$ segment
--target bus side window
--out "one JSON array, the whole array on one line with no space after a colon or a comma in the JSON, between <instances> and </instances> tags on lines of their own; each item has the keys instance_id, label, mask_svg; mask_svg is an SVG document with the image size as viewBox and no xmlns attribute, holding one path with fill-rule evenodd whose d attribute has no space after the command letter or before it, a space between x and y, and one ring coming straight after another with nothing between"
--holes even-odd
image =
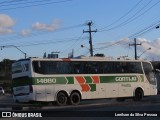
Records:
<instances>
[{"instance_id":1,"label":"bus side window","mask_svg":"<svg viewBox=\"0 0 160 120\"><path fill-rule=\"evenodd\" d=\"M98 66L96 62L92 62L94 63L91 63L91 73L96 74L98 73Z\"/></svg>"},{"instance_id":2,"label":"bus side window","mask_svg":"<svg viewBox=\"0 0 160 120\"><path fill-rule=\"evenodd\" d=\"M127 63L126 62L122 62L121 65L121 72L123 73L127 73Z\"/></svg>"},{"instance_id":3,"label":"bus side window","mask_svg":"<svg viewBox=\"0 0 160 120\"><path fill-rule=\"evenodd\" d=\"M122 73L122 70L121 63L117 62L114 62L114 66L116 73Z\"/></svg>"},{"instance_id":4,"label":"bus side window","mask_svg":"<svg viewBox=\"0 0 160 120\"><path fill-rule=\"evenodd\" d=\"M40 73L39 70L39 68L38 61L34 61L33 64L33 66L34 72L39 73Z\"/></svg>"},{"instance_id":5,"label":"bus side window","mask_svg":"<svg viewBox=\"0 0 160 120\"><path fill-rule=\"evenodd\" d=\"M143 73L141 63L139 62L130 62L129 65L130 63L129 67L130 65L129 69L130 73L137 73L142 74Z\"/></svg>"},{"instance_id":6,"label":"bus side window","mask_svg":"<svg viewBox=\"0 0 160 120\"><path fill-rule=\"evenodd\" d=\"M114 63L112 62L104 62L103 65L103 71L105 72L102 72L106 74L109 73L113 73L114 65Z\"/></svg>"},{"instance_id":7,"label":"bus side window","mask_svg":"<svg viewBox=\"0 0 160 120\"><path fill-rule=\"evenodd\" d=\"M84 67L82 66L84 66L83 62L75 61L71 62L70 63L70 67L69 65L70 69L70 72L68 73L73 74L84 74Z\"/></svg>"},{"instance_id":8,"label":"bus side window","mask_svg":"<svg viewBox=\"0 0 160 120\"><path fill-rule=\"evenodd\" d=\"M89 74L89 70L90 72L89 68L90 69L88 62L85 62L84 65L84 74Z\"/></svg>"},{"instance_id":9,"label":"bus side window","mask_svg":"<svg viewBox=\"0 0 160 120\"><path fill-rule=\"evenodd\" d=\"M91 62L93 61L89 62L84 62L84 64L80 66L82 67L83 65L83 73L86 74L97 74L98 73L98 69L96 63L97 62Z\"/></svg>"},{"instance_id":10,"label":"bus side window","mask_svg":"<svg viewBox=\"0 0 160 120\"><path fill-rule=\"evenodd\" d=\"M34 60L33 65L34 72L41 74L43 74L43 69L44 69L41 61L35 61Z\"/></svg>"},{"instance_id":11,"label":"bus side window","mask_svg":"<svg viewBox=\"0 0 160 120\"><path fill-rule=\"evenodd\" d=\"M74 74L80 74L80 64L78 63L74 63L73 70L74 68Z\"/></svg>"}]
</instances>

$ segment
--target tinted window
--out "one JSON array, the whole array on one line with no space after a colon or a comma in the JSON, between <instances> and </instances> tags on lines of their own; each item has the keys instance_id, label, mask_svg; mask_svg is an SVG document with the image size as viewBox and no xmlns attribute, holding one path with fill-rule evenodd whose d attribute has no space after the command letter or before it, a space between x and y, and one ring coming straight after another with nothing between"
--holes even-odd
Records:
<instances>
[{"instance_id":1,"label":"tinted window","mask_svg":"<svg viewBox=\"0 0 160 120\"><path fill-rule=\"evenodd\" d=\"M152 70L151 64L144 62L143 63L143 67L145 74L148 74L153 71Z\"/></svg>"},{"instance_id":2,"label":"tinted window","mask_svg":"<svg viewBox=\"0 0 160 120\"><path fill-rule=\"evenodd\" d=\"M140 62L105 62L104 65L104 73L110 73L114 74L115 72L115 74L120 73L118 74L125 73L138 73L142 74L143 73L142 69L141 64Z\"/></svg>"},{"instance_id":3,"label":"tinted window","mask_svg":"<svg viewBox=\"0 0 160 120\"><path fill-rule=\"evenodd\" d=\"M67 74L71 73L72 69L71 71L72 68L70 64L70 62L59 62L45 61L35 61L34 60L33 65L34 72L41 74Z\"/></svg>"},{"instance_id":4,"label":"tinted window","mask_svg":"<svg viewBox=\"0 0 160 120\"><path fill-rule=\"evenodd\" d=\"M29 64L24 62L23 63L19 62L18 63L14 63L12 66L12 73L18 73L25 72L29 71Z\"/></svg>"},{"instance_id":5,"label":"tinted window","mask_svg":"<svg viewBox=\"0 0 160 120\"><path fill-rule=\"evenodd\" d=\"M114 74L135 73L142 73L142 69L141 64L140 62L108 62L90 61L74 61L70 62L58 61L33 61L33 68L36 73L45 74L108 74Z\"/></svg>"},{"instance_id":6,"label":"tinted window","mask_svg":"<svg viewBox=\"0 0 160 120\"><path fill-rule=\"evenodd\" d=\"M22 70L22 67L20 63L17 63L13 65L12 68L12 73L18 73L22 72L23 68Z\"/></svg>"},{"instance_id":7,"label":"tinted window","mask_svg":"<svg viewBox=\"0 0 160 120\"><path fill-rule=\"evenodd\" d=\"M152 68L151 64L144 62L143 63L143 67L145 74L147 78L150 83L155 85L156 84L156 80L153 72L152 73Z\"/></svg>"}]
</instances>

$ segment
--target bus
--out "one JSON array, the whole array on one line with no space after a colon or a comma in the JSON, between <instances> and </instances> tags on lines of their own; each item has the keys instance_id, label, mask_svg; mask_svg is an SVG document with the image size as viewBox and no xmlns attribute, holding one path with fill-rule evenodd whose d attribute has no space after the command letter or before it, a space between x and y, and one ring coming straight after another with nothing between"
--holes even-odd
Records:
<instances>
[{"instance_id":1,"label":"bus","mask_svg":"<svg viewBox=\"0 0 160 120\"><path fill-rule=\"evenodd\" d=\"M80 58L71 59L67 58L57 58L53 59L43 58L31 58L19 60L12 64L12 77L13 93L13 97L15 102L23 102L28 103L37 102L46 103L50 102L55 103L60 106L69 104L72 105L78 105L82 100L93 99L114 98L119 101L123 101L128 98L133 98L134 101L139 101L145 96L157 95L157 82L153 68L152 64L150 62L143 60L114 60L103 57L82 57Z\"/></svg>"}]
</instances>

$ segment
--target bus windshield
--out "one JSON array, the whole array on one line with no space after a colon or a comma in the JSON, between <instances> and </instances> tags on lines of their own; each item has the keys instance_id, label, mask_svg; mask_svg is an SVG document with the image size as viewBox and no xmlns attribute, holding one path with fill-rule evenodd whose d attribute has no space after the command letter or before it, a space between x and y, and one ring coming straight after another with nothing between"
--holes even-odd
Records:
<instances>
[{"instance_id":1,"label":"bus windshield","mask_svg":"<svg viewBox=\"0 0 160 120\"><path fill-rule=\"evenodd\" d=\"M26 62L18 62L13 64L12 67L12 73L15 74L13 73L18 73L27 72L29 70L29 66L28 61L24 61Z\"/></svg>"}]
</instances>

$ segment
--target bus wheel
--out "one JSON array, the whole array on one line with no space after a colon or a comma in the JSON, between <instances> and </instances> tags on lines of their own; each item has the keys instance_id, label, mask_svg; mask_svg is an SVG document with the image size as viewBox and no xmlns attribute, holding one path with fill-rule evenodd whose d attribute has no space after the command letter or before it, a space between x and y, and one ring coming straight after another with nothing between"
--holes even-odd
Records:
<instances>
[{"instance_id":1,"label":"bus wheel","mask_svg":"<svg viewBox=\"0 0 160 120\"><path fill-rule=\"evenodd\" d=\"M143 93L142 89L136 89L134 98L132 99L135 101L140 101L143 97Z\"/></svg>"},{"instance_id":2,"label":"bus wheel","mask_svg":"<svg viewBox=\"0 0 160 120\"><path fill-rule=\"evenodd\" d=\"M78 105L80 103L81 99L80 94L76 92L72 92L74 93L71 93L70 98L70 104L73 105Z\"/></svg>"},{"instance_id":3,"label":"bus wheel","mask_svg":"<svg viewBox=\"0 0 160 120\"><path fill-rule=\"evenodd\" d=\"M65 93L64 92L60 92L59 94L58 92L57 98L57 102L56 100L57 104L57 105L61 106L66 105L67 101L67 97Z\"/></svg>"}]
</instances>

